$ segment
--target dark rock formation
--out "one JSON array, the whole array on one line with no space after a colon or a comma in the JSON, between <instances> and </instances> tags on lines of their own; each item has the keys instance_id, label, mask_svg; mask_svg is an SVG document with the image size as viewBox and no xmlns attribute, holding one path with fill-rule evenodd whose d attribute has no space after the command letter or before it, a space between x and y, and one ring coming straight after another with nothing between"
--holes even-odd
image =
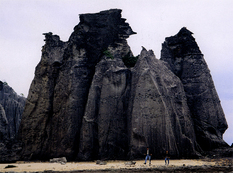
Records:
<instances>
[{"instance_id":1,"label":"dark rock formation","mask_svg":"<svg viewBox=\"0 0 233 173\"><path fill-rule=\"evenodd\" d=\"M0 81L0 153L1 157L0 158L0 162L12 161L17 160L18 157L19 159L18 153L21 148L20 149L20 144L17 143L17 139L16 139L24 107L26 98L21 96L17 95L15 91L5 82Z\"/></svg>"},{"instance_id":2,"label":"dark rock formation","mask_svg":"<svg viewBox=\"0 0 233 173\"><path fill-rule=\"evenodd\" d=\"M121 10L111 10L93 14L86 14L80 15L80 23L74 28L74 32L72 33L68 42L64 43L60 41L57 37L50 34L45 34L53 40L49 43L46 37L46 43L44 47L41 61L37 67L35 77L32 84L27 101L20 130L21 138L25 146L23 150L23 158L32 159L38 158L43 159L54 157L66 156L68 160L75 158L78 152L79 140L81 125L87 100L89 90L95 70L96 65L104 55L104 51L111 51L107 49L116 48L118 44L123 44L128 36L134 33L127 23L121 17Z\"/></svg>"},{"instance_id":3,"label":"dark rock formation","mask_svg":"<svg viewBox=\"0 0 233 173\"><path fill-rule=\"evenodd\" d=\"M80 14L80 22L75 28L67 42L60 41L59 36L49 33L45 34L46 42L42 50L42 58L36 69L35 77L31 85L19 131L20 137L23 144L22 159L36 160L40 159L45 160L53 158L65 157L69 160L118 159L135 159L144 157L146 147L150 147L154 158L161 158L167 149L173 158L192 158L201 156L203 149L226 146L221 136L226 128L226 122L208 69L202 57L195 41L188 30L182 29L174 38L167 38L162 51L162 61L155 58L154 53L143 48L139 57L134 57L126 40L134 32L121 16L121 10L114 9L94 14ZM202 99L207 100L200 105ZM206 83L207 79L211 83ZM190 69L190 66L196 67Z\"/></svg>"},{"instance_id":4,"label":"dark rock formation","mask_svg":"<svg viewBox=\"0 0 233 173\"><path fill-rule=\"evenodd\" d=\"M127 119L127 112L129 97L131 74L130 70L125 67L123 62L119 57L118 51L112 51L113 53L114 59L109 58L105 57L97 64L95 73L89 93L86 108L85 115L83 121L80 142L80 146L79 159L84 160L90 160L94 158L97 159L98 157L103 159L122 159L126 158L128 151L128 142ZM122 48L127 47L127 45L123 45Z\"/></svg>"},{"instance_id":5,"label":"dark rock formation","mask_svg":"<svg viewBox=\"0 0 233 173\"><path fill-rule=\"evenodd\" d=\"M15 139L15 138L17 134L21 119L25 103L26 98L23 97L18 95L17 94L8 84L1 81L0 82L0 117L1 115L0 124L0 141L3 140L8 140Z\"/></svg>"},{"instance_id":6,"label":"dark rock formation","mask_svg":"<svg viewBox=\"0 0 233 173\"><path fill-rule=\"evenodd\" d=\"M163 62L156 59L152 51L147 51L143 49L133 70L132 85L129 109L131 118L130 123L130 147L131 157L134 158L142 157L145 152L145 146L149 147L153 154L153 157L160 158L167 149L173 158L178 157L194 157L198 155L196 145L196 139L192 121L185 94L182 84L178 77L173 74L163 63Z\"/></svg>"},{"instance_id":7,"label":"dark rock formation","mask_svg":"<svg viewBox=\"0 0 233 173\"><path fill-rule=\"evenodd\" d=\"M1 141L3 141L7 140L8 136L8 124L9 124L7 119L6 116L5 111L1 104L0 105L0 137Z\"/></svg>"},{"instance_id":8,"label":"dark rock formation","mask_svg":"<svg viewBox=\"0 0 233 173\"><path fill-rule=\"evenodd\" d=\"M28 97L25 105L24 116L21 123L21 128L19 131L20 134L24 134L22 135L23 141L26 146L23 151L25 155L29 158L35 155L39 155L43 158L45 154L49 155L49 153L44 153L45 151L50 152L49 140L51 139L50 134L50 129L53 127L48 125L53 117L53 109L54 91L60 68L61 64L62 64L64 51L68 44L61 41L57 35L52 35L52 33L45 33L45 40L46 44L43 46L42 53L42 57L39 63L36 68L35 75L30 88ZM58 134L60 132L56 130Z\"/></svg>"},{"instance_id":9,"label":"dark rock formation","mask_svg":"<svg viewBox=\"0 0 233 173\"><path fill-rule=\"evenodd\" d=\"M219 98L215 89L213 81L210 72L201 52L190 31L185 28L182 28L177 35L170 37L166 38L162 46L161 56L161 60L168 62L170 69L179 77L183 84L184 89L186 94L188 104L194 124L196 135L197 141L203 150L210 150L224 146L228 146L222 138L223 134L227 128L227 124L226 122L224 113L221 106Z\"/></svg>"}]
</instances>

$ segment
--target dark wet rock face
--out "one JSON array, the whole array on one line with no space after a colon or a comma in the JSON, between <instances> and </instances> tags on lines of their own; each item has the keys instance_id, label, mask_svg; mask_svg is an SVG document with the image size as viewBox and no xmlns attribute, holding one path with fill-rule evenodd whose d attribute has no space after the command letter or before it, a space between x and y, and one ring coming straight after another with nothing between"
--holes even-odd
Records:
<instances>
[{"instance_id":1,"label":"dark wet rock face","mask_svg":"<svg viewBox=\"0 0 233 173\"><path fill-rule=\"evenodd\" d=\"M227 145L222 139L222 135L227 126L208 68L196 43L189 30L183 29L173 38L166 38L162 51L162 61L157 59L153 53L143 48L139 57L134 57L126 40L130 35L135 34L130 27L121 16L121 10L114 9L94 14L80 14L80 22L75 28L67 42L60 41L59 36L49 33L45 34L45 44L42 50L42 58L36 69L35 76L32 82L27 100L20 127L19 132L23 147L21 160L47 160L53 158L66 157L68 161L75 160L135 159L144 158L146 147L150 147L150 151L154 158L163 158L164 151L168 150L172 158L192 158L201 156L203 150ZM5 133L3 128L1 133Z\"/></svg>"},{"instance_id":2,"label":"dark wet rock face","mask_svg":"<svg viewBox=\"0 0 233 173\"><path fill-rule=\"evenodd\" d=\"M194 124L196 135L197 141L203 150L209 150L220 147L227 146L227 144L223 141L222 136L227 128L227 124L226 122L224 113L221 106L219 98L215 89L213 81L210 72L201 52L192 35L192 33L185 28L182 28L177 35L170 37L166 38L162 46L161 56L161 60L168 62L170 69L179 77L183 84L184 89L186 94L188 104Z\"/></svg>"},{"instance_id":3,"label":"dark wet rock face","mask_svg":"<svg viewBox=\"0 0 233 173\"><path fill-rule=\"evenodd\" d=\"M0 158L0 162L12 161L17 160L18 156L16 156L21 148L19 143L18 145L17 143L17 137L19 126L21 121L21 117L23 112L24 107L26 98L18 95L17 94L9 85L5 82L0 81L0 153L1 157Z\"/></svg>"}]
</instances>

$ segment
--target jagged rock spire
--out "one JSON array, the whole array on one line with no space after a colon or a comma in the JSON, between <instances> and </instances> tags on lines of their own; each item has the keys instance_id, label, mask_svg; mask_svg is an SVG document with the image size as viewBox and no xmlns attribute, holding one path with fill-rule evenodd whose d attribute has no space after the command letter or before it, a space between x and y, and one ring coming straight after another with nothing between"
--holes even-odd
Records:
<instances>
[{"instance_id":1,"label":"jagged rock spire","mask_svg":"<svg viewBox=\"0 0 233 173\"><path fill-rule=\"evenodd\" d=\"M162 46L161 55L161 60L166 61L171 69L180 79L182 81L187 98L187 102L191 112L197 138L197 142L203 150L209 150L220 147L228 146L222 138L223 134L227 128L227 124L224 113L222 109L218 95L215 88L214 83L211 76L210 71L197 44L194 39L191 32L184 27L174 36L166 38Z\"/></svg>"}]
</instances>

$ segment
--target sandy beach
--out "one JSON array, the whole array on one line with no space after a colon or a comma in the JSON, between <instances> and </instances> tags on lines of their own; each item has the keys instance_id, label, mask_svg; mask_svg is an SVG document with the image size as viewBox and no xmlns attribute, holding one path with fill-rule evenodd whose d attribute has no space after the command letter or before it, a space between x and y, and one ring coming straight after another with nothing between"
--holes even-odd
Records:
<instances>
[{"instance_id":1,"label":"sandy beach","mask_svg":"<svg viewBox=\"0 0 233 173\"><path fill-rule=\"evenodd\" d=\"M8 163L0 164L0 172L42 172L46 171L51 172L51 171L72 172L79 172L92 171L97 170L95 171L106 170L118 170L125 169L123 170L130 169L128 170L137 169L149 169L147 168L154 169L164 167L179 167L200 166L214 166L216 165L216 161L212 160L208 161L202 160L170 160L170 162L169 166L165 166L164 160L152 160L150 167L148 163L145 166L144 161L145 160L137 160L135 166L124 165L128 161L107 161L107 165L100 165L95 163L97 162L68 162L65 164L58 163L42 162L29 162L19 161L15 163ZM7 166L13 168L6 168ZM11 165L13 166L8 166ZM16 167L11 167L14 166Z\"/></svg>"}]
</instances>

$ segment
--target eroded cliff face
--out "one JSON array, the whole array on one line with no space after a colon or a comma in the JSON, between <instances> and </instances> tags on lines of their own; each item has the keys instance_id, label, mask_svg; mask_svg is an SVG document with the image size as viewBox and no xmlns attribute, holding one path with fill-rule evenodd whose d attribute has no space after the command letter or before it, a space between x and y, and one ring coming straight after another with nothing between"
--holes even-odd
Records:
<instances>
[{"instance_id":1,"label":"eroded cliff face","mask_svg":"<svg viewBox=\"0 0 233 173\"><path fill-rule=\"evenodd\" d=\"M96 65L95 72L89 92L87 103L83 120L80 141L80 147L78 157L79 160L89 160L101 158L110 159L123 159L127 157L128 149L127 109L128 107L131 78L131 71L123 64L122 58L131 52L129 47L126 41L122 41L115 47L109 47L108 49L111 57L104 55L99 63Z\"/></svg>"},{"instance_id":2,"label":"eroded cliff face","mask_svg":"<svg viewBox=\"0 0 233 173\"><path fill-rule=\"evenodd\" d=\"M78 153L80 144L79 139L81 126L85 110L85 106L87 102L89 90L95 71L96 65L106 53L114 49L119 52L118 54L122 56L131 53L130 49L125 47L123 51L116 48L123 44L127 44L125 39L134 33L127 23L121 17L121 10L111 10L93 14L86 14L80 15L80 23L74 28L74 32L72 33L68 42L64 43L59 40L58 36L54 36L50 34L45 35L59 43L54 45L47 41L42 51L42 58L36 70L36 74L31 87L27 101L20 130L21 138L25 146L23 150L23 158L33 159L37 158L44 159L51 157L65 156L69 159L75 159Z\"/></svg>"},{"instance_id":3,"label":"eroded cliff face","mask_svg":"<svg viewBox=\"0 0 233 173\"><path fill-rule=\"evenodd\" d=\"M22 148L24 153L28 158L34 155L38 155L43 158L45 154L49 155L50 153L49 144L50 136L52 125L49 125L50 121L53 117L53 109L54 91L60 68L61 64L62 64L64 51L67 46L67 43L60 41L60 37L56 35L52 35L52 33L45 33L45 40L46 44L42 47L42 55L41 60L37 66L35 72L35 76L31 84L25 107L24 114L19 131L20 137L22 134L23 142L27 147Z\"/></svg>"},{"instance_id":4,"label":"eroded cliff face","mask_svg":"<svg viewBox=\"0 0 233 173\"><path fill-rule=\"evenodd\" d=\"M153 53L143 48L139 57L134 57L126 40L131 34L135 34L130 27L121 16L121 10L115 9L94 14L80 14L80 22L75 28L67 42L60 41L59 37L50 33L45 33L46 43L43 47L41 61L36 68L35 77L31 85L19 131L20 137L23 144L22 159L37 160L47 160L53 157L66 157L70 160L119 159L136 159L144 157L146 147L150 147L154 158L162 158L165 151L168 149L173 158L192 158L201 156L202 151L209 147L213 148L213 144L217 147L226 146L221 136L226 128L226 123L219 101L214 101L215 107L202 109L202 105L198 105L200 99L217 98L217 94L213 84L203 90L213 94L206 97L196 97L200 94L190 96L190 92L202 90L204 81L209 79L208 67L202 63L194 63L197 71L206 77L197 82L189 82L198 79L189 67L190 62L195 62L193 58L200 55L193 45L197 45L194 38L183 43L183 54L189 56L182 59L182 64L187 64L186 68L179 66L180 58L176 61L168 45L162 49L162 61L157 59ZM219 113L207 118L206 112L212 111L216 108ZM188 30L181 30L178 35L185 35ZM199 112L191 106L196 103L196 107L200 106ZM202 139L206 139L209 143L202 145ZM188 78L182 78L181 74L189 74ZM216 118L209 124L210 118ZM213 136L213 126L216 133ZM201 62L205 60L197 57Z\"/></svg>"},{"instance_id":5,"label":"eroded cliff face","mask_svg":"<svg viewBox=\"0 0 233 173\"><path fill-rule=\"evenodd\" d=\"M173 158L176 157L194 157L198 155L198 150L196 142L196 138L193 126L193 122L191 117L182 83L177 76L170 71L160 60L156 59L153 52L143 49L135 66L132 70L132 85L129 109L130 110L129 114L131 118L130 123L131 128L130 135L130 152L132 158L145 154L145 146L149 146L154 155L153 157L159 158L163 155L165 151L169 151Z\"/></svg>"},{"instance_id":6,"label":"eroded cliff face","mask_svg":"<svg viewBox=\"0 0 233 173\"><path fill-rule=\"evenodd\" d=\"M225 117L224 113L221 106L219 98L217 93L211 76L210 71L197 44L194 39L191 32L185 28L182 28L177 35L170 37L166 38L162 46L161 56L161 60L168 62L170 68L180 79L183 84L184 89L186 94L188 104L194 124L196 135L197 141L203 150L211 150L218 147L227 146L224 140L223 142L222 136L228 126Z\"/></svg>"},{"instance_id":7,"label":"eroded cliff face","mask_svg":"<svg viewBox=\"0 0 233 173\"><path fill-rule=\"evenodd\" d=\"M26 99L27 98L17 95L17 94L7 83L0 81L0 153L1 157L0 158L0 162L13 161L17 160L19 157L18 153L21 149L20 144L17 144L17 136L20 123Z\"/></svg>"},{"instance_id":8,"label":"eroded cliff face","mask_svg":"<svg viewBox=\"0 0 233 173\"><path fill-rule=\"evenodd\" d=\"M7 83L2 83L4 82L0 81L0 108L1 112L0 117L1 115L0 124L1 124L0 131L1 131L0 135L0 141L13 140L14 140L17 134L19 127L25 103L26 98L23 97L18 95L17 94Z\"/></svg>"}]
</instances>

